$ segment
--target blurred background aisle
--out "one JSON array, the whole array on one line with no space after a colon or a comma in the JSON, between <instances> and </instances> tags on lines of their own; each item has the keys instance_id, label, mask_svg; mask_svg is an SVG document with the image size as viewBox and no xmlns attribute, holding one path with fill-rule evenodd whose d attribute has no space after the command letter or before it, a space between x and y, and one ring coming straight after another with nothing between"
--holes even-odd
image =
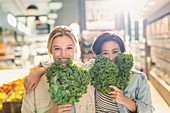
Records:
<instances>
[{"instance_id":1,"label":"blurred background aisle","mask_svg":"<svg viewBox=\"0 0 170 113\"><path fill-rule=\"evenodd\" d=\"M49 59L46 46L48 35L55 26L62 25L70 26L75 32L79 38L79 42L81 49L81 56L80 61L85 63L90 59L95 57L91 50L91 46L96 37L101 33L105 31L113 32L118 35L124 40L127 47L126 53L132 53L134 57L134 68L143 72L146 73L151 86L152 96L153 103L156 109L155 113L170 113L169 109L170 103L170 29L170 0L0 0L0 108L2 113L2 109L9 110L10 113L12 108L17 104L21 104L22 98L25 90L22 83L27 75L28 75L30 70L36 67L39 63ZM14 112L19 113L20 109L15 107Z\"/></svg>"}]
</instances>

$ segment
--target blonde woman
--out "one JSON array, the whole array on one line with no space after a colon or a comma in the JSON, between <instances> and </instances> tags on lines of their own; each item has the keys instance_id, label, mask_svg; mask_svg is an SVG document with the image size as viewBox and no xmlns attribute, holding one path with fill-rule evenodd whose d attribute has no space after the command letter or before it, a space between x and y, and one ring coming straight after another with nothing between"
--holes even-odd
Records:
<instances>
[{"instance_id":1,"label":"blonde woman","mask_svg":"<svg viewBox=\"0 0 170 113\"><path fill-rule=\"evenodd\" d=\"M87 91L87 93L82 96L79 103L75 103L75 107L70 104L62 105L56 105L50 98L49 91L48 93L49 86L47 82L46 76L42 76L39 80L40 81L36 84L36 88L28 93L29 94L25 94L23 100L21 109L22 113L34 113L38 112L43 113L76 113L74 112L81 113L94 113L94 98L93 100L94 94L94 89L89 84ZM66 26L59 26L55 28L54 28L50 34L48 39L47 48L51 59L51 63L56 61L60 61L62 65L66 65L65 61L69 60L73 60L78 66L83 66L82 63L77 62L80 56L80 50L79 43L76 36L70 28ZM42 71L36 71L35 76L41 75L39 74L43 72L43 68L38 68ZM27 77L26 81L30 78L28 77Z\"/></svg>"}]
</instances>

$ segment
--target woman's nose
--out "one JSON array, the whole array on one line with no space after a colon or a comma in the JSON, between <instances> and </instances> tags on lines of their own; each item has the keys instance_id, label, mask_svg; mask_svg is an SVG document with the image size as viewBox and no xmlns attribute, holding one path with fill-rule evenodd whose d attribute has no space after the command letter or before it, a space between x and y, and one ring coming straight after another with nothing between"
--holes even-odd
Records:
<instances>
[{"instance_id":1,"label":"woman's nose","mask_svg":"<svg viewBox=\"0 0 170 113\"><path fill-rule=\"evenodd\" d=\"M61 50L61 56L65 56L66 53L65 50Z\"/></svg>"},{"instance_id":2,"label":"woman's nose","mask_svg":"<svg viewBox=\"0 0 170 113\"><path fill-rule=\"evenodd\" d=\"M109 54L109 60L112 61L114 60L115 56L111 54Z\"/></svg>"}]
</instances>

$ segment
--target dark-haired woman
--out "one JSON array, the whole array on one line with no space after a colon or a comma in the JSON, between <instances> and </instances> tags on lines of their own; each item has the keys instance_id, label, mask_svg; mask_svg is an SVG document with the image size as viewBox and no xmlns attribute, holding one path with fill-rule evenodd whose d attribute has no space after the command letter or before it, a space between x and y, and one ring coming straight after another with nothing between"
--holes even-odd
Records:
<instances>
[{"instance_id":1,"label":"dark-haired woman","mask_svg":"<svg viewBox=\"0 0 170 113\"><path fill-rule=\"evenodd\" d=\"M152 105L151 95L150 91L150 87L147 81L147 78L145 74L141 72L134 70L132 70L131 72L132 74L132 78L131 76L129 83L128 81L128 85L124 91L121 90L115 86L111 85L107 87L109 87L114 89L114 91L109 92L109 94L108 95L104 95L100 93L100 95L97 91L95 95L96 97L96 103L95 101L96 111L98 113L102 112L101 113L105 112L110 113L110 112L117 113L127 113L131 112L144 113L151 113L155 110L154 109ZM118 52L120 52L124 53L125 51L125 47L124 43L120 37L116 35L109 33L104 33L97 37L97 38L92 46L92 48L93 52L97 55L101 54L106 57L112 62L114 62ZM87 66L85 67L90 67L93 63L95 61L90 61L86 64ZM117 101L115 102L111 101L110 98L113 100Z\"/></svg>"}]
</instances>

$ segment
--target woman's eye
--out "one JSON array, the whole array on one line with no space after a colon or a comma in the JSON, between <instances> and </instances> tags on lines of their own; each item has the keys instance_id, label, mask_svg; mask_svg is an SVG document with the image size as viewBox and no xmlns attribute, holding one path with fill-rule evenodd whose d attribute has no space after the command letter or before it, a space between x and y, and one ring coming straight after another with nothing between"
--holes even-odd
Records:
<instances>
[{"instance_id":1,"label":"woman's eye","mask_svg":"<svg viewBox=\"0 0 170 113\"><path fill-rule=\"evenodd\" d=\"M72 47L68 47L67 49L72 49Z\"/></svg>"},{"instance_id":2,"label":"woman's eye","mask_svg":"<svg viewBox=\"0 0 170 113\"><path fill-rule=\"evenodd\" d=\"M55 48L55 50L59 50L61 48Z\"/></svg>"},{"instance_id":3,"label":"woman's eye","mask_svg":"<svg viewBox=\"0 0 170 113\"><path fill-rule=\"evenodd\" d=\"M113 51L113 53L118 53L118 51Z\"/></svg>"},{"instance_id":4,"label":"woman's eye","mask_svg":"<svg viewBox=\"0 0 170 113\"><path fill-rule=\"evenodd\" d=\"M106 52L102 53L103 55L107 55L109 53L104 53Z\"/></svg>"}]
</instances>

